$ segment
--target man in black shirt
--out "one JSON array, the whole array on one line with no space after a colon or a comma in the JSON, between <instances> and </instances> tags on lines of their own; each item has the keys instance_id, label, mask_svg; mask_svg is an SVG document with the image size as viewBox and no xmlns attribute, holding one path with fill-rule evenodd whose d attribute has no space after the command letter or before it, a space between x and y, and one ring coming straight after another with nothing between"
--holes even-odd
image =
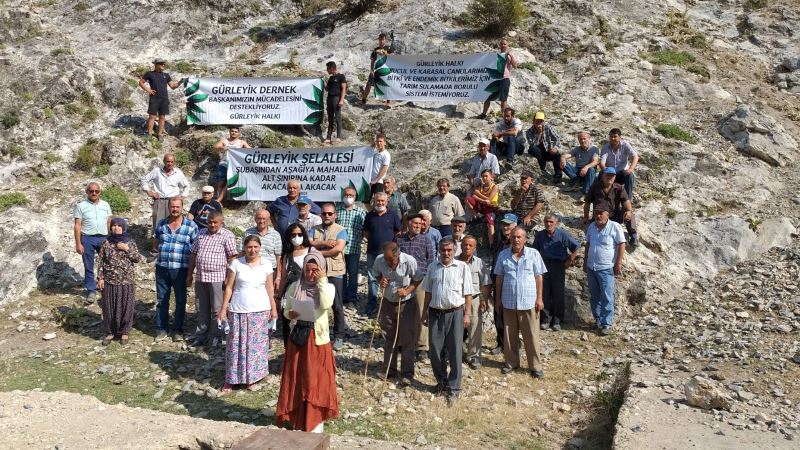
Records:
<instances>
[{"instance_id":1,"label":"man in black shirt","mask_svg":"<svg viewBox=\"0 0 800 450\"><path fill-rule=\"evenodd\" d=\"M370 59L370 72L368 80L363 92L360 104L365 105L371 88L374 82L374 73L376 60L393 52L392 51L391 47L386 44L387 36L385 33L380 33L378 37L378 46L371 52ZM387 106L390 106L390 101L386 101Z\"/></svg>"},{"instance_id":2,"label":"man in black shirt","mask_svg":"<svg viewBox=\"0 0 800 450\"><path fill-rule=\"evenodd\" d=\"M337 138L333 143L339 143L342 139L342 125L341 108L344 103L347 87L346 79L344 75L337 72L337 67L335 61L329 61L326 65L329 76L325 89L328 91L327 100L327 108L328 122L327 137L324 143L329 144L333 142L331 141L334 122L336 124Z\"/></svg>"},{"instance_id":3,"label":"man in black shirt","mask_svg":"<svg viewBox=\"0 0 800 450\"><path fill-rule=\"evenodd\" d=\"M202 188L202 194L201 198L194 201L191 205L189 211L188 218L194 221L200 230L208 227L207 219L209 214L214 211L223 212L223 207L219 202L213 198L214 194L214 187L207 185Z\"/></svg>"},{"instance_id":4,"label":"man in black shirt","mask_svg":"<svg viewBox=\"0 0 800 450\"><path fill-rule=\"evenodd\" d=\"M139 81L139 87L149 94L147 130L148 136L152 136L155 118L157 114L159 118L159 123L158 138L160 139L164 136L165 117L169 112L169 105L168 88L175 89L180 85L180 81L173 81L168 73L164 72L166 65L166 60L158 58L153 61L154 66L154 70L145 73Z\"/></svg>"}]
</instances>

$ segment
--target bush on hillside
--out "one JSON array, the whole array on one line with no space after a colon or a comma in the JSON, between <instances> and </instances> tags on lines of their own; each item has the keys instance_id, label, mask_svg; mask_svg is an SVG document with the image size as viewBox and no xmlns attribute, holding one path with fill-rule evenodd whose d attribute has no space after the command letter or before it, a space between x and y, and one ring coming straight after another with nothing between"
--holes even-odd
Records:
<instances>
[{"instance_id":1,"label":"bush on hillside","mask_svg":"<svg viewBox=\"0 0 800 450\"><path fill-rule=\"evenodd\" d=\"M521 23L529 14L522 0L472 0L468 6L466 15L463 18L464 22L472 27L481 34L489 36L504 36L507 32L520 25Z\"/></svg>"},{"instance_id":2,"label":"bush on hillside","mask_svg":"<svg viewBox=\"0 0 800 450\"><path fill-rule=\"evenodd\" d=\"M127 192L123 189L117 186L112 186L104 189L101 193L101 199L102 199L109 203L113 213L116 214L122 212L126 212L131 210L131 203Z\"/></svg>"}]
</instances>

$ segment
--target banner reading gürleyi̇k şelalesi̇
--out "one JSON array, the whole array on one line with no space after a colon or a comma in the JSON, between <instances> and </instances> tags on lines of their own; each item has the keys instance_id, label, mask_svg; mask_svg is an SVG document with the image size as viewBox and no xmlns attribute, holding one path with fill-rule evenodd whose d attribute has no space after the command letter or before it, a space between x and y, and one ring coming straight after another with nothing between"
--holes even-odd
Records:
<instances>
[{"instance_id":1,"label":"banner reading g\u00fcrleyi\u0307k \u015felalesi\u0307","mask_svg":"<svg viewBox=\"0 0 800 450\"><path fill-rule=\"evenodd\" d=\"M489 100L495 100L499 94L506 63L506 53L483 53L481 54L449 55L390 55L379 58L375 61L373 85L376 97L387 100L454 102L472 102Z\"/></svg>"},{"instance_id":2,"label":"banner reading g\u00fcrleyi\u0307k \u015felalesi\u0307","mask_svg":"<svg viewBox=\"0 0 800 450\"><path fill-rule=\"evenodd\" d=\"M370 172L374 150L370 147L341 147L339 148L305 149L228 149L228 160L227 187L229 196L237 200L248 201L252 200L271 201L286 194L286 182L291 179L298 179L302 185L302 191L314 201L340 201L344 188L348 186L355 187L359 201L365 201L369 188Z\"/></svg>"},{"instance_id":3,"label":"banner reading g\u00fcrleyi\u0307k \u015felalesi\u0307","mask_svg":"<svg viewBox=\"0 0 800 450\"><path fill-rule=\"evenodd\" d=\"M187 109L187 124L192 125L259 124L315 124L321 122L323 115L323 81L317 78L189 78L184 80L183 86Z\"/></svg>"}]
</instances>

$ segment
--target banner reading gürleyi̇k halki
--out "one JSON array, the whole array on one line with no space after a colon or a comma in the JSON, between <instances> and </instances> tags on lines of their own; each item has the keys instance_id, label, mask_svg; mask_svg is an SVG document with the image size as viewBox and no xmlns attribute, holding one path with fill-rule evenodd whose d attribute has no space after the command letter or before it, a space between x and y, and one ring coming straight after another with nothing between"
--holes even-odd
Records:
<instances>
[{"instance_id":1,"label":"banner reading g\u00fcrleyi\u0307k halki","mask_svg":"<svg viewBox=\"0 0 800 450\"><path fill-rule=\"evenodd\" d=\"M337 148L307 149L228 149L227 187L229 196L237 200L248 201L254 200L271 201L286 194L286 182L292 178L301 181L303 192L316 202L325 201L341 201L343 190L348 186L353 186L357 192L357 200L365 201L370 188L369 180L374 150L370 147L341 147Z\"/></svg>"},{"instance_id":2,"label":"banner reading g\u00fcrleyi\u0307k halki","mask_svg":"<svg viewBox=\"0 0 800 450\"><path fill-rule=\"evenodd\" d=\"M318 124L323 118L323 81L318 78L187 78L183 83L187 109L187 125L272 124Z\"/></svg>"},{"instance_id":3,"label":"banner reading g\u00fcrleyi\u0307k halki","mask_svg":"<svg viewBox=\"0 0 800 450\"><path fill-rule=\"evenodd\" d=\"M375 63L373 84L376 97L387 100L454 102L472 102L498 99L506 63L506 53L483 53L481 54L447 55L388 55L377 59Z\"/></svg>"}]
</instances>

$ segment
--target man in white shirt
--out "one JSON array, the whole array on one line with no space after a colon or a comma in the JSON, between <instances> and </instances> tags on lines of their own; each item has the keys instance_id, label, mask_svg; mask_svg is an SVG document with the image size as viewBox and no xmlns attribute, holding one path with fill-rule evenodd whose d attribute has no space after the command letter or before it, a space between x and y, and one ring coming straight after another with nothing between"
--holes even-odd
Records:
<instances>
[{"instance_id":1,"label":"man in white shirt","mask_svg":"<svg viewBox=\"0 0 800 450\"><path fill-rule=\"evenodd\" d=\"M449 407L459 397L462 371L462 358L464 329L469 327L473 293L472 277L469 266L465 263L454 258L455 246L452 238L443 238L439 245L440 260L431 264L423 282L425 291L425 301L421 324L428 327L430 358L433 372L437 382L437 394L446 394ZM448 362L450 367L449 374L447 370Z\"/></svg>"},{"instance_id":2,"label":"man in white shirt","mask_svg":"<svg viewBox=\"0 0 800 450\"><path fill-rule=\"evenodd\" d=\"M376 137L370 177L371 192L365 204L368 210L372 210L370 205L373 195L378 192L384 192L384 188L383 183L386 176L391 162L391 157L389 153L386 149L386 138L384 134L380 133Z\"/></svg>"},{"instance_id":3,"label":"man in white shirt","mask_svg":"<svg viewBox=\"0 0 800 450\"><path fill-rule=\"evenodd\" d=\"M140 179L142 191L153 199L152 210L152 226L154 231L159 221L169 215L169 199L173 197L181 197L185 199L188 195L189 191L189 183L183 172L179 168L175 167L176 161L176 156L172 153L166 153L163 159L163 167L156 167Z\"/></svg>"}]
</instances>

